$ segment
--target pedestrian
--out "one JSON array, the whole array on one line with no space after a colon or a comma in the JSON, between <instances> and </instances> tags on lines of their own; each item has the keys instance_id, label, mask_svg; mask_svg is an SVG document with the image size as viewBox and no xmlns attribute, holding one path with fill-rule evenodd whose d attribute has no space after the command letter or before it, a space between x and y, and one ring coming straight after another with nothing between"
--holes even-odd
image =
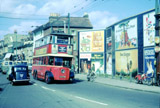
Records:
<instances>
[{"instance_id":1,"label":"pedestrian","mask_svg":"<svg viewBox=\"0 0 160 108\"><path fill-rule=\"evenodd\" d=\"M93 63L91 68L93 69L91 69L94 74L95 70L95 66L94 63Z\"/></svg>"}]
</instances>

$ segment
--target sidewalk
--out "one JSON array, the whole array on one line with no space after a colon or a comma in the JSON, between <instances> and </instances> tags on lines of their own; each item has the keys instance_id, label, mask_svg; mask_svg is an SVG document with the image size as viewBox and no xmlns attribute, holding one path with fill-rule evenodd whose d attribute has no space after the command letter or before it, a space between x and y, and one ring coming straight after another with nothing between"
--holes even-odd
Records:
<instances>
[{"instance_id":1,"label":"sidewalk","mask_svg":"<svg viewBox=\"0 0 160 108\"><path fill-rule=\"evenodd\" d=\"M142 91L156 93L160 93L160 87L156 86L149 85L137 84L135 82L131 82L118 79L106 78L101 77L97 77L94 82L108 85L122 88L131 89ZM75 77L77 79L83 80L87 80L87 75L83 74L76 74Z\"/></svg>"}]
</instances>

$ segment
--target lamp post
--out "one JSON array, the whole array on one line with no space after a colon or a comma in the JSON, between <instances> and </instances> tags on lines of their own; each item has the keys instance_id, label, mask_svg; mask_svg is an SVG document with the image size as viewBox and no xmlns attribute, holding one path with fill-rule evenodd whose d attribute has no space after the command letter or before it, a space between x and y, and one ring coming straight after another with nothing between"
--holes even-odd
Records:
<instances>
[{"instance_id":1,"label":"lamp post","mask_svg":"<svg viewBox=\"0 0 160 108\"><path fill-rule=\"evenodd\" d=\"M14 32L16 36L16 61L18 57L17 54L17 30L14 31Z\"/></svg>"}]
</instances>

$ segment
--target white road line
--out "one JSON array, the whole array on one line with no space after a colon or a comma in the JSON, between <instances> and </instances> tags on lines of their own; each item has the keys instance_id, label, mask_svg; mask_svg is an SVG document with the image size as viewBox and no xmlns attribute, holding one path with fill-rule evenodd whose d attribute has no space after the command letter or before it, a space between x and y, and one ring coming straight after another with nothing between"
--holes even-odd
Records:
<instances>
[{"instance_id":1,"label":"white road line","mask_svg":"<svg viewBox=\"0 0 160 108\"><path fill-rule=\"evenodd\" d=\"M109 105L101 102L100 102L92 100L91 100L77 96L73 96L76 98L86 101L98 104L106 106Z\"/></svg>"},{"instance_id":2,"label":"white road line","mask_svg":"<svg viewBox=\"0 0 160 108\"><path fill-rule=\"evenodd\" d=\"M37 86L37 84L33 84L36 86Z\"/></svg>"},{"instance_id":3,"label":"white road line","mask_svg":"<svg viewBox=\"0 0 160 108\"><path fill-rule=\"evenodd\" d=\"M41 86L42 88L50 91L55 92L56 90L51 89L44 86Z\"/></svg>"}]
</instances>

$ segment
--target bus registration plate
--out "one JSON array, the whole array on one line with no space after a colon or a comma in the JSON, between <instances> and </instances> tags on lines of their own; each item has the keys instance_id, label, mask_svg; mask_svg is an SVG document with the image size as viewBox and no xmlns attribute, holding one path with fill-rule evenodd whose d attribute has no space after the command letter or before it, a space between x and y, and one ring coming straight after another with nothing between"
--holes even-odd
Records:
<instances>
[{"instance_id":1,"label":"bus registration plate","mask_svg":"<svg viewBox=\"0 0 160 108\"><path fill-rule=\"evenodd\" d=\"M66 78L66 76L60 76L60 78Z\"/></svg>"}]
</instances>

